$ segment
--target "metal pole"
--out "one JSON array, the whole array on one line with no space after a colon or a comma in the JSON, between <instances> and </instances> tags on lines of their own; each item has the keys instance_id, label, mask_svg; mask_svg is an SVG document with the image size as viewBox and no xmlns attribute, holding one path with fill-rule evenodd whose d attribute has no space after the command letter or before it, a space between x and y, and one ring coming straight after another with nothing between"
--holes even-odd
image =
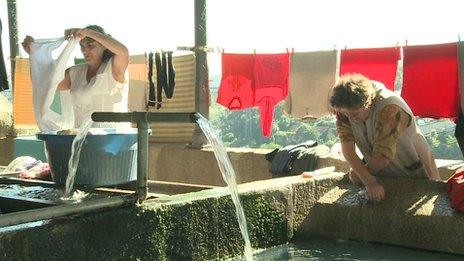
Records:
<instances>
[{"instance_id":1,"label":"metal pole","mask_svg":"<svg viewBox=\"0 0 464 261\"><path fill-rule=\"evenodd\" d=\"M79 203L48 207L45 209L36 209L11 213L0 215L0 227L16 225L35 221L46 220L62 217L75 214L79 214L98 211L129 205L133 205L136 201L134 195L126 195L122 196L116 196L107 198L91 200Z\"/></svg>"},{"instance_id":2,"label":"metal pole","mask_svg":"<svg viewBox=\"0 0 464 261\"><path fill-rule=\"evenodd\" d=\"M138 202L141 203L147 198L148 190L147 179L148 181L148 158L149 136L148 123L146 119L141 121L137 124L138 129L137 162L137 192Z\"/></svg>"},{"instance_id":3,"label":"metal pole","mask_svg":"<svg viewBox=\"0 0 464 261\"><path fill-rule=\"evenodd\" d=\"M17 9L16 0L7 0L8 17L9 31L10 54L11 70L11 80L13 88L14 88L14 82L15 62L15 58L18 56L19 52L18 28L17 25Z\"/></svg>"},{"instance_id":4,"label":"metal pole","mask_svg":"<svg viewBox=\"0 0 464 261\"><path fill-rule=\"evenodd\" d=\"M206 48L207 46L207 35L206 12L206 0L195 0L194 5L195 21L194 25L195 35L195 46L194 48L196 56L196 75L195 98L195 110L208 119L209 117L209 88L208 83L209 79L207 77L208 73ZM207 143L207 139L197 124L196 124L193 136L191 147L195 147L200 148Z\"/></svg>"}]
</instances>

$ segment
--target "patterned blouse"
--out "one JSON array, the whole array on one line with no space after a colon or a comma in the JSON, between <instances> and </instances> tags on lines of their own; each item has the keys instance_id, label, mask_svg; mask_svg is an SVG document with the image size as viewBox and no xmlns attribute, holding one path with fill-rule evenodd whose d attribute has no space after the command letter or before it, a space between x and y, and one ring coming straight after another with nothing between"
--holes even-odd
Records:
<instances>
[{"instance_id":1,"label":"patterned blouse","mask_svg":"<svg viewBox=\"0 0 464 261\"><path fill-rule=\"evenodd\" d=\"M411 123L411 117L403 110L399 106L391 104L384 107L378 115L373 136L373 155L378 153L391 160L395 157L396 151L396 145L397 141L404 131ZM352 129L347 116L341 113L336 113L336 127L341 142L355 141Z\"/></svg>"}]
</instances>

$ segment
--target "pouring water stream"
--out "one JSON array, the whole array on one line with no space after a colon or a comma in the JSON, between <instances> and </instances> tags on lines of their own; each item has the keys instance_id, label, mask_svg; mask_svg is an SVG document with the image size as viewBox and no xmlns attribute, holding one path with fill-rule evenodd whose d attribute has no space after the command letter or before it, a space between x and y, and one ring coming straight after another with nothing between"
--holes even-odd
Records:
<instances>
[{"instance_id":1,"label":"pouring water stream","mask_svg":"<svg viewBox=\"0 0 464 261\"><path fill-rule=\"evenodd\" d=\"M66 179L65 192L64 197L67 198L71 197L71 193L73 188L75 177L80 157L81 150L83 145L91 126L92 126L93 122L89 117L79 128L75 137L72 142L71 155L68 165L68 175Z\"/></svg>"},{"instance_id":2,"label":"pouring water stream","mask_svg":"<svg viewBox=\"0 0 464 261\"><path fill-rule=\"evenodd\" d=\"M240 201L236 181L236 176L224 145L215 131L204 117L197 113L197 123L211 144L223 178L227 184L231 192L231 197L236 209L236 213L240 230L245 242L245 246L244 255L246 260L252 260L253 257L251 243L249 238L246 220L243 208ZM68 175L66 180L65 197L69 198L71 194L80 157L81 150L93 121L89 118L79 128L76 136L73 141L71 155L68 166Z\"/></svg>"},{"instance_id":3,"label":"pouring water stream","mask_svg":"<svg viewBox=\"0 0 464 261\"><path fill-rule=\"evenodd\" d=\"M224 180L227 184L231 192L232 199L236 209L236 213L240 229L245 242L245 248L244 255L246 260L252 260L252 249L248 233L247 225L245 216L244 211L239 198L236 181L236 176L232 165L229 158L226 150L222 142L214 129L210 125L207 119L197 113L198 116L197 123L211 144L221 172L222 176Z\"/></svg>"}]
</instances>

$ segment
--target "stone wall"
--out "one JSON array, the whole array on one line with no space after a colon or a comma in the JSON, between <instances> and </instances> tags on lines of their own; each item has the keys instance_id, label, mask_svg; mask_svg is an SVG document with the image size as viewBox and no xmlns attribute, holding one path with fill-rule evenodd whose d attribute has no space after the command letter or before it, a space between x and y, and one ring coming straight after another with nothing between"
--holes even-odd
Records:
<instances>
[{"instance_id":1,"label":"stone wall","mask_svg":"<svg viewBox=\"0 0 464 261\"><path fill-rule=\"evenodd\" d=\"M408 179L378 179L385 189L386 193L385 201L375 204L368 202L362 188L346 183L340 184L323 195L318 201L302 223L296 236L300 240L310 237L320 236L344 239L354 239L366 242L377 242L401 246L460 254L464 254L464 216L451 208L449 199L443 182L434 182L426 180Z\"/></svg>"},{"instance_id":2,"label":"stone wall","mask_svg":"<svg viewBox=\"0 0 464 261\"><path fill-rule=\"evenodd\" d=\"M150 144L149 151L149 179L162 181L177 182L218 186L224 186L226 185L222 178L215 156L211 148L197 149L190 149L185 147L185 145L165 144ZM265 154L272 150L266 149L255 149L227 148L228 154L235 171L238 184L260 180L270 179L273 176L268 172L269 164L265 158ZM317 167L321 168L333 166L337 172L347 172L350 168L346 161L340 159L329 157L324 157L318 159ZM443 179L446 179L453 174L457 167L461 166L464 162L455 160L437 160L437 165Z\"/></svg>"}]
</instances>

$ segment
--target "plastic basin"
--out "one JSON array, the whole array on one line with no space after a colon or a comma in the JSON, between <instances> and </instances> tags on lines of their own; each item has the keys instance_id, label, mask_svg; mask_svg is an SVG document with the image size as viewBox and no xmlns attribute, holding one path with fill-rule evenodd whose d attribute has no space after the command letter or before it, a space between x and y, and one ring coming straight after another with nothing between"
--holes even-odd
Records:
<instances>
[{"instance_id":1,"label":"plastic basin","mask_svg":"<svg viewBox=\"0 0 464 261\"><path fill-rule=\"evenodd\" d=\"M105 134L87 135L81 150L80 158L74 183L77 186L96 187L123 184L137 179L136 169L137 165L137 129L128 129L123 131L112 129L104 129L109 133ZM40 133L36 134L37 138L44 141L48 160L51 170L52 180L57 184L61 186L65 184L68 173L68 165L71 154L71 147L75 135L63 135L52 132L50 133Z\"/></svg>"}]
</instances>

